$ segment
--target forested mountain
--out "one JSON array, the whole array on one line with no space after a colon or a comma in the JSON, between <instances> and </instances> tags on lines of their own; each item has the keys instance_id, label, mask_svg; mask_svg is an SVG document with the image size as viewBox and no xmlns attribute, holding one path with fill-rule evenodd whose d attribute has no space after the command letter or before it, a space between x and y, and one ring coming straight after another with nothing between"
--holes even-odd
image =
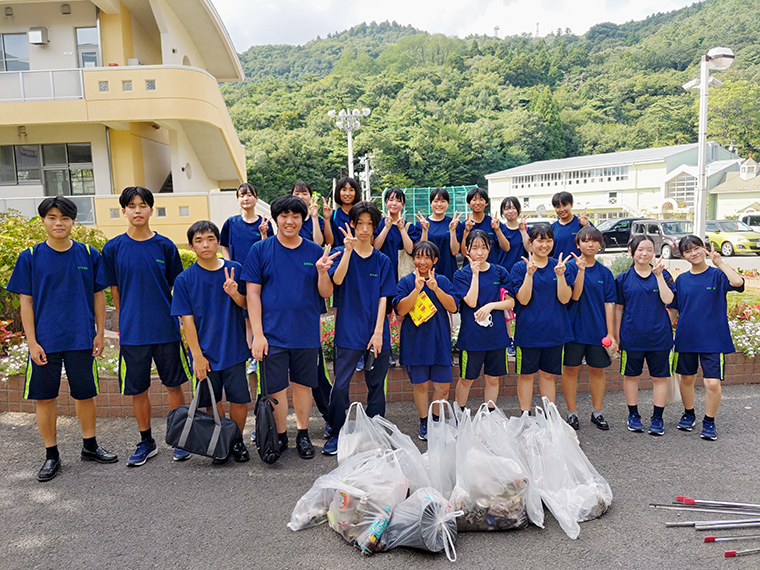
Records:
<instances>
[{"instance_id":1,"label":"forested mountain","mask_svg":"<svg viewBox=\"0 0 760 570\"><path fill-rule=\"evenodd\" d=\"M222 91L247 155L249 179L267 200L284 191L296 178L310 181L322 194L330 190L333 178L346 173L347 137L326 114L329 109L368 107L373 111L353 137L355 155L374 154L373 187L484 184L484 175L531 161L697 141L697 91L686 92L681 85L699 75L700 56L716 45L730 47L737 56L731 69L716 74L726 85L710 94L710 137L726 145L734 144L743 156L760 147L760 3L756 0L708 0L677 11L621 25L600 22L581 37L561 29L539 39L528 35L500 38L479 36L462 39L430 34L394 23L362 24L344 32L300 46L255 46L240 56L248 78L244 83L222 85Z\"/></svg>"}]
</instances>

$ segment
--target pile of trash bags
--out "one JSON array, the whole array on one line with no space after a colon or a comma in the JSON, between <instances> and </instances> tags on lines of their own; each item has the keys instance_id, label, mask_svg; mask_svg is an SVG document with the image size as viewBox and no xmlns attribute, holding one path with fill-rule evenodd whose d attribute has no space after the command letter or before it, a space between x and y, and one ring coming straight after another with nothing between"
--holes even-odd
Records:
<instances>
[{"instance_id":1,"label":"pile of trash bags","mask_svg":"<svg viewBox=\"0 0 760 570\"><path fill-rule=\"evenodd\" d=\"M525 528L531 523L543 529L545 504L569 538L576 539L580 532L579 523L602 516L612 502L611 488L581 450L573 431L561 417L555 405L544 397L542 407L536 407L535 414L509 418L499 409L483 404L472 417L468 409L456 418L450 404L444 400L431 403L428 416L428 451L422 455L414 442L391 422L380 416L369 418L359 402L353 403L339 437L338 468L316 480L312 487L296 504L288 527L295 531L326 523L366 555L402 546L433 552L444 552L451 562L456 560L455 542L458 532L515 530ZM439 413L439 421L432 421L434 405Z\"/></svg>"}]
</instances>

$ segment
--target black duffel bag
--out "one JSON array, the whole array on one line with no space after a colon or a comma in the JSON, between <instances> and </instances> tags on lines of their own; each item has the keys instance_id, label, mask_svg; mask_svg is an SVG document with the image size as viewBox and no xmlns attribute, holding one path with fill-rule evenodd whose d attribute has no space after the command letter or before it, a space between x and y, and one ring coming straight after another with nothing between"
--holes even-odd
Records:
<instances>
[{"instance_id":1,"label":"black duffel bag","mask_svg":"<svg viewBox=\"0 0 760 570\"><path fill-rule=\"evenodd\" d=\"M185 405L179 406L168 414L166 436L165 440L168 445L185 450L193 454L201 455L220 460L226 460L230 454L234 443L242 440L242 435L237 425L232 419L219 417L212 382L206 377L211 398L213 415L198 409L201 387L204 380L197 382L195 394L189 406Z\"/></svg>"},{"instance_id":2,"label":"black duffel bag","mask_svg":"<svg viewBox=\"0 0 760 570\"><path fill-rule=\"evenodd\" d=\"M261 388L261 392L258 396L255 408L255 441L258 453L263 462L269 464L273 464L280 458L280 444L273 412L274 408L273 404L278 404L268 393L266 367L266 359L258 362Z\"/></svg>"}]
</instances>

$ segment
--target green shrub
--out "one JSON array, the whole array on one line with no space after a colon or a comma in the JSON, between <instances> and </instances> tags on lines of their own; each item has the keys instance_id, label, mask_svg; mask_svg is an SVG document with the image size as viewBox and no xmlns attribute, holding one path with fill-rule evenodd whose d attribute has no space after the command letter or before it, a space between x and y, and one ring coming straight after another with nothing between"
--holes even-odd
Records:
<instances>
[{"instance_id":1,"label":"green shrub","mask_svg":"<svg viewBox=\"0 0 760 570\"><path fill-rule=\"evenodd\" d=\"M613 274L614 277L617 278L617 276L631 267L631 263L632 261L630 255L619 255L614 258L609 266L609 268Z\"/></svg>"}]
</instances>

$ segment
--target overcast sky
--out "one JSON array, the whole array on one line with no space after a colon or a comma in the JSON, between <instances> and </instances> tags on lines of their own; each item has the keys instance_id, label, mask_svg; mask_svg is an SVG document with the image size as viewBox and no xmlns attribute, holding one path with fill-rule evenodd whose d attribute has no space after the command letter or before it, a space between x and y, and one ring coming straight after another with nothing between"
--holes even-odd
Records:
<instances>
[{"instance_id":1,"label":"overcast sky","mask_svg":"<svg viewBox=\"0 0 760 570\"><path fill-rule=\"evenodd\" d=\"M243 52L252 45L275 44L304 44L319 35L323 37L332 32L342 31L362 22L394 20L403 25L411 25L423 31L464 37L470 34L483 34L494 35L494 27L498 25L500 37L525 33L535 34L538 22L540 37L556 30L570 28L573 33L580 35L597 23L606 22L622 23L632 20L641 20L654 13L671 11L692 4L692 0L425 0L212 0L230 34L238 52Z\"/></svg>"}]
</instances>

